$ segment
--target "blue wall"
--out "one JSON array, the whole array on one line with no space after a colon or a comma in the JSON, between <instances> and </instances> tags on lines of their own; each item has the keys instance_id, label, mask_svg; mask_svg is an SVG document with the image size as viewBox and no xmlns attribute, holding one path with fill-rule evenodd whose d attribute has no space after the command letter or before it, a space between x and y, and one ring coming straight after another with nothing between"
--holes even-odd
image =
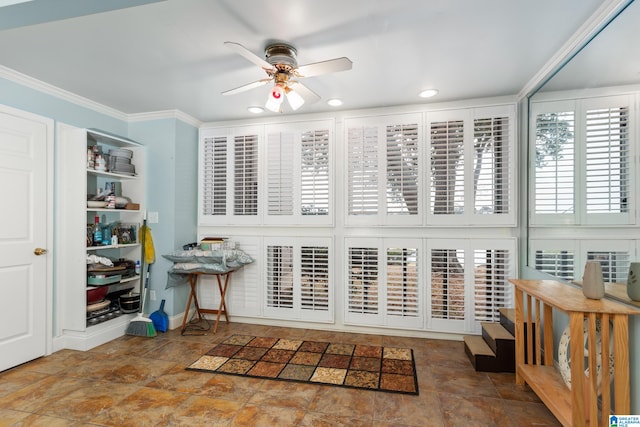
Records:
<instances>
[{"instance_id":1,"label":"blue wall","mask_svg":"<svg viewBox=\"0 0 640 427\"><path fill-rule=\"evenodd\" d=\"M183 312L188 294L186 287L175 289L176 298L174 302L174 291L165 291L167 269L172 265L160 255L196 239L197 171L197 151L198 129L175 118L130 122L123 113L121 119L116 117L120 114L109 115L14 82L5 78L0 78L0 104L48 117L55 121L82 128L95 128L135 140L147 147L147 210L158 212L160 223L151 225L156 252L156 261L152 268L150 283L152 289L156 290L157 301L147 303L147 314L156 309L161 299L167 299L166 310L169 315ZM54 186L54 212L56 200L56 190ZM54 240L62 237L56 235L54 230ZM54 294L58 285L54 281ZM54 307L54 320L56 317L56 307ZM59 141L55 141L56 148Z\"/></svg>"}]
</instances>

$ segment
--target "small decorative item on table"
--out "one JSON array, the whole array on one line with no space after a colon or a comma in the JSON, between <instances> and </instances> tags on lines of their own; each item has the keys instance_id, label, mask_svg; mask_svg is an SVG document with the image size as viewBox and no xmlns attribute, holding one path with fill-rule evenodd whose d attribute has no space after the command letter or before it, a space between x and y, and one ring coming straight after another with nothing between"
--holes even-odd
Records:
<instances>
[{"instance_id":1,"label":"small decorative item on table","mask_svg":"<svg viewBox=\"0 0 640 427\"><path fill-rule=\"evenodd\" d=\"M591 299L600 299L604 298L605 290L602 269L600 262L591 260L586 262L584 271L582 289L585 297Z\"/></svg>"},{"instance_id":2,"label":"small decorative item on table","mask_svg":"<svg viewBox=\"0 0 640 427\"><path fill-rule=\"evenodd\" d=\"M640 301L640 262L631 262L629 268L627 283L627 293L630 299L636 301Z\"/></svg>"}]
</instances>

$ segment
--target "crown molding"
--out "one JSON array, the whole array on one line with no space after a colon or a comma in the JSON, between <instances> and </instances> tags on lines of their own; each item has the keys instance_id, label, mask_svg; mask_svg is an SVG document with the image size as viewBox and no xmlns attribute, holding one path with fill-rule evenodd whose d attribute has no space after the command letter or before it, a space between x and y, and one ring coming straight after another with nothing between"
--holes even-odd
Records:
<instances>
[{"instance_id":1,"label":"crown molding","mask_svg":"<svg viewBox=\"0 0 640 427\"><path fill-rule=\"evenodd\" d=\"M4 66L0 65L0 77L45 94L53 96L57 98L128 123L148 120L171 119L176 119L184 122L197 128L201 127L202 122L189 115L178 110L168 110L155 112L127 114L115 109L96 102L37 79Z\"/></svg>"},{"instance_id":2,"label":"crown molding","mask_svg":"<svg viewBox=\"0 0 640 427\"><path fill-rule=\"evenodd\" d=\"M127 121L127 115L124 113L112 108L52 85L4 66L0 65L0 77L12 81L21 85L52 96L86 108L109 116L122 121Z\"/></svg>"},{"instance_id":3,"label":"crown molding","mask_svg":"<svg viewBox=\"0 0 640 427\"><path fill-rule=\"evenodd\" d=\"M152 112L129 114L127 117L129 122L134 122L154 120L172 119L176 119L186 123L194 127L199 128L202 124L202 122L191 116L179 110L173 109L175 110L167 110Z\"/></svg>"},{"instance_id":4,"label":"crown molding","mask_svg":"<svg viewBox=\"0 0 640 427\"><path fill-rule=\"evenodd\" d=\"M518 95L519 100L525 99L536 91L550 79L569 61L576 55L623 10L634 0L605 0L602 4L576 32L572 36L544 65L521 90Z\"/></svg>"}]
</instances>

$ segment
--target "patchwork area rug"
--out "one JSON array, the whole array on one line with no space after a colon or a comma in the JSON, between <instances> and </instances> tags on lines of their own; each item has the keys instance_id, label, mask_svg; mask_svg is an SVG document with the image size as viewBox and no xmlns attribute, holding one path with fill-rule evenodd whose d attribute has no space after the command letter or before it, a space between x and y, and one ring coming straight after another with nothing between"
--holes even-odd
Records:
<instances>
[{"instance_id":1,"label":"patchwork area rug","mask_svg":"<svg viewBox=\"0 0 640 427\"><path fill-rule=\"evenodd\" d=\"M418 388L413 350L409 348L402 348L346 344L241 335L232 335L206 353L186 369L188 370L262 378L293 381L417 395Z\"/></svg>"}]
</instances>

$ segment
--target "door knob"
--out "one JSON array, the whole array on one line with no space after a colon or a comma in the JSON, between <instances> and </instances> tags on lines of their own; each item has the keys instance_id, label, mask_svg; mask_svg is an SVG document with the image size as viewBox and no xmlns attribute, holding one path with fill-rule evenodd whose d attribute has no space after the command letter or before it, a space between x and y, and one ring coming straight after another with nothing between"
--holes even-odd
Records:
<instances>
[{"instance_id":1,"label":"door knob","mask_svg":"<svg viewBox=\"0 0 640 427\"><path fill-rule=\"evenodd\" d=\"M38 256L43 255L47 253L47 250L43 248L37 248L34 250L34 254Z\"/></svg>"}]
</instances>

